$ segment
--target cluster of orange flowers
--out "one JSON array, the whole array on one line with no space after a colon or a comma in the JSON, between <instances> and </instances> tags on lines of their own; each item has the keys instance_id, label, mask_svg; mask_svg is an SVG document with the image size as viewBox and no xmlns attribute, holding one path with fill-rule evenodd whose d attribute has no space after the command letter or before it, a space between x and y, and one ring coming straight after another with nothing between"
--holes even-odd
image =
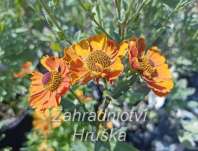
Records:
<instances>
[{"instance_id":1,"label":"cluster of orange flowers","mask_svg":"<svg viewBox=\"0 0 198 151\"><path fill-rule=\"evenodd\" d=\"M143 38L137 38L124 41L120 43L115 42L114 40L108 39L106 35L103 34L94 36L75 44L64 50L64 55L62 58L46 56L41 59L41 64L48 70L44 74L37 71L32 72L30 91L30 95L29 102L32 107L39 110L43 110L54 107L60 105L61 97L69 90L70 86L78 82L84 84L91 80L95 80L97 81L101 78L103 78L110 82L116 79L122 74L124 70L124 66L122 60L128 51L129 61L130 65L133 70L138 72L155 94L159 96L166 96L170 91L173 87L172 77L164 58L157 47L153 47L149 49L145 53L145 42Z\"/></svg>"},{"instance_id":2,"label":"cluster of orange flowers","mask_svg":"<svg viewBox=\"0 0 198 151\"><path fill-rule=\"evenodd\" d=\"M52 109L50 109L52 110L48 109L43 112L43 111L36 110L33 114L33 118L34 118L33 122L33 126L35 130L36 130L40 133L45 136L47 136L51 133L53 129L59 127L64 121L64 116L61 111L62 111L61 108L56 107Z\"/></svg>"}]
</instances>

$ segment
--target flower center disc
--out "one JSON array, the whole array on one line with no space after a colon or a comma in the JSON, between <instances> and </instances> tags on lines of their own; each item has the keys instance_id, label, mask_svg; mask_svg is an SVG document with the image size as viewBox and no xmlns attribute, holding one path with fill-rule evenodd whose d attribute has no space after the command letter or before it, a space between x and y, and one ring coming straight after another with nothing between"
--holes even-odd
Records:
<instances>
[{"instance_id":1,"label":"flower center disc","mask_svg":"<svg viewBox=\"0 0 198 151\"><path fill-rule=\"evenodd\" d=\"M111 64L111 59L106 53L101 50L97 50L92 52L91 52L89 56L88 56L86 60L87 66L91 71L99 72L103 70L105 68L109 67Z\"/></svg>"},{"instance_id":2,"label":"flower center disc","mask_svg":"<svg viewBox=\"0 0 198 151\"><path fill-rule=\"evenodd\" d=\"M51 71L53 72L48 72L44 74L42 81L42 82L46 88L48 88L51 92L52 90L52 92L56 90L60 84L62 79L60 74L56 71Z\"/></svg>"},{"instance_id":3,"label":"flower center disc","mask_svg":"<svg viewBox=\"0 0 198 151\"><path fill-rule=\"evenodd\" d=\"M156 70L155 69L152 64L151 64L147 58L143 57L140 64L141 64L141 68L143 71L147 71L150 75L150 76L154 73L155 73Z\"/></svg>"}]
</instances>

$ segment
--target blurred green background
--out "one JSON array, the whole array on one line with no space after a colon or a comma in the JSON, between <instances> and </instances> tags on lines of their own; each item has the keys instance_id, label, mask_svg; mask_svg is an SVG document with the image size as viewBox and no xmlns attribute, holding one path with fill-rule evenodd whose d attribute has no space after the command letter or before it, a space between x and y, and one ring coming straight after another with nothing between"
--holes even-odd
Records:
<instances>
[{"instance_id":1,"label":"blurred green background","mask_svg":"<svg viewBox=\"0 0 198 151\"><path fill-rule=\"evenodd\" d=\"M175 85L174 89L162 104L158 106L156 102L152 103L156 98L151 99L148 90L143 82L137 81L131 88L127 80L127 72L105 91L115 99L112 105L114 111L123 111L127 108L134 107L149 110L149 115L146 123L119 123L127 132L127 142L89 142L71 141L71 136L76 125L89 129L91 125L82 123L72 123L64 122L60 127L55 129L48 139L48 143L54 150L61 151L122 151L143 150L169 151L198 150L198 52L198 0L85 0L1 0L0 3L0 129L9 131L9 126L27 112L28 116L33 112L29 109L27 100L28 96L28 89L30 81L28 74L23 78L15 78L14 74L19 72L23 63L30 61L33 63L32 69L42 70L39 60L44 55L49 55L62 56L64 48L70 45L67 41L74 43L82 39L98 33L104 32L103 29L114 39L119 42L121 40L136 36L144 36L147 42L148 46L157 45L166 57L174 76ZM26 132L22 132L27 138L19 143L20 150L37 151L43 140L43 136L39 135L34 129L30 129ZM63 101L64 110L70 110L79 106L76 99L69 94L64 97ZM2 150L17 150L16 146L12 148L9 144L3 145L2 140L6 138L5 132L0 134L0 144L2 143ZM82 89L88 96L93 93L89 86L75 86L74 89ZM93 105L98 99L94 99L86 107L91 110ZM125 62L126 71L128 70L127 59L123 61ZM42 6L43 1L48 11ZM115 4L119 5L118 9Z\"/></svg>"}]
</instances>

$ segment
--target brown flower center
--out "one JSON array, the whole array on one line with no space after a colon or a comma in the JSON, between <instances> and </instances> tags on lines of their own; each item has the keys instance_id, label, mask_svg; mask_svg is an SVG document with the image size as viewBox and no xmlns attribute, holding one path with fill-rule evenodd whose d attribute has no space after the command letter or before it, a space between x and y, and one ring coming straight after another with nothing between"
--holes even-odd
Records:
<instances>
[{"instance_id":1,"label":"brown flower center","mask_svg":"<svg viewBox=\"0 0 198 151\"><path fill-rule=\"evenodd\" d=\"M58 73L60 72L54 71L50 72L48 72L44 74L42 81L42 82L46 88L53 92L54 91L57 89L60 84L62 79L60 74Z\"/></svg>"},{"instance_id":2,"label":"brown flower center","mask_svg":"<svg viewBox=\"0 0 198 151\"><path fill-rule=\"evenodd\" d=\"M145 71L149 73L149 76L151 76L156 72L156 68L155 70L153 63L152 65L152 61L151 63L146 57L143 57L140 61L140 69L143 71Z\"/></svg>"},{"instance_id":3,"label":"brown flower center","mask_svg":"<svg viewBox=\"0 0 198 151\"><path fill-rule=\"evenodd\" d=\"M97 50L92 52L91 52L89 56L87 57L86 62L88 68L92 71L99 72L103 70L105 68L109 67L111 64L111 59L106 53L101 50Z\"/></svg>"}]
</instances>

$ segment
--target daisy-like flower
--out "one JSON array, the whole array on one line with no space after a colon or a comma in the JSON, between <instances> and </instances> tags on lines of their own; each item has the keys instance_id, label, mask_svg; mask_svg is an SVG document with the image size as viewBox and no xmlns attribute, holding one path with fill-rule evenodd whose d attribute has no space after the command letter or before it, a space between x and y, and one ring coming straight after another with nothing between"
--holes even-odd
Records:
<instances>
[{"instance_id":1,"label":"daisy-like flower","mask_svg":"<svg viewBox=\"0 0 198 151\"><path fill-rule=\"evenodd\" d=\"M69 73L67 66L63 60L55 57L51 57L47 56L41 59L41 64L48 70L47 72L43 74L37 71L35 71L32 73L30 89L30 93L29 102L30 106L39 110L46 110L44 109L55 107L59 105L61 100L61 96L63 96L69 88L70 82L68 76L68 71Z\"/></svg>"},{"instance_id":2,"label":"daisy-like flower","mask_svg":"<svg viewBox=\"0 0 198 151\"><path fill-rule=\"evenodd\" d=\"M74 77L75 76L78 81L80 78L82 83L85 83L92 79L98 81L100 77L101 78L105 78L110 82L116 79L123 71L123 65L121 61L121 57L123 57L129 45L125 42L123 42L119 45L114 41L107 38L106 35L102 34L101 35L97 35L81 41L79 43L75 44L70 47L65 49L65 53L63 58L69 65L70 63L70 69L74 72L72 72Z\"/></svg>"},{"instance_id":3,"label":"daisy-like flower","mask_svg":"<svg viewBox=\"0 0 198 151\"><path fill-rule=\"evenodd\" d=\"M58 127L62 124L64 120L64 116L61 111L61 108L55 107L57 108L48 109L43 112L44 111L35 110L33 114L33 125L34 129L39 131L41 134L46 135L50 134L51 133L53 129Z\"/></svg>"},{"instance_id":4,"label":"daisy-like flower","mask_svg":"<svg viewBox=\"0 0 198 151\"><path fill-rule=\"evenodd\" d=\"M129 43L129 61L133 70L139 71L142 77L146 82L149 88L151 88L154 93L159 96L165 96L170 92L173 87L173 83L172 76L167 64L166 65L166 60L164 56L161 55L159 49L155 47L150 48L145 54L145 48L146 46L144 38L135 39L137 38L130 40Z\"/></svg>"}]
</instances>

